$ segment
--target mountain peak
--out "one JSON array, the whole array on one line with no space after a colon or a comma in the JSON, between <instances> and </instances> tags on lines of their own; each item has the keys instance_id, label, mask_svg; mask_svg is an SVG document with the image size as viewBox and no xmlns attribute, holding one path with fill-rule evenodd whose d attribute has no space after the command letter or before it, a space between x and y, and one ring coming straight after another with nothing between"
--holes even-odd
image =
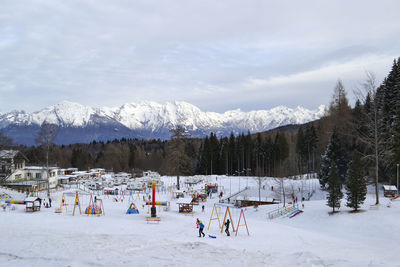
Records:
<instances>
[{"instance_id":1,"label":"mountain peak","mask_svg":"<svg viewBox=\"0 0 400 267\"><path fill-rule=\"evenodd\" d=\"M109 108L94 108L68 101L62 101L57 104L29 114L17 111L7 113L0 115L0 129L5 129L13 125L26 126L40 126L44 121L54 123L65 129L95 127L99 128L99 122L104 127L121 127L127 131L133 131L128 135L140 133L141 138L156 138L167 139L170 134L169 130L179 124L187 128L192 136L200 137L215 132L222 136L227 136L232 132L259 132L289 124L300 124L320 118L323 114L325 107L321 105L317 110L313 111L300 107L293 109L283 106L278 106L269 110L260 110L245 112L239 109L227 111L223 113L201 111L198 107L183 101L173 101L162 104L152 101L143 101L135 103L128 103L119 107ZM107 140L115 138L109 132L103 136L101 132L96 132L96 136L102 136L101 138ZM86 137L91 141L98 137Z\"/></svg>"}]
</instances>

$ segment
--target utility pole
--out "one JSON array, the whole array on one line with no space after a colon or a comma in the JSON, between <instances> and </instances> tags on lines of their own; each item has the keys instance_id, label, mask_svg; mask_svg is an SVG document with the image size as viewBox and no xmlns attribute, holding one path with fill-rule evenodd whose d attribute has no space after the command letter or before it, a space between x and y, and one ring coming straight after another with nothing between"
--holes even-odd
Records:
<instances>
[{"instance_id":1,"label":"utility pole","mask_svg":"<svg viewBox=\"0 0 400 267\"><path fill-rule=\"evenodd\" d=\"M397 194L399 194L399 164L397 164Z\"/></svg>"}]
</instances>

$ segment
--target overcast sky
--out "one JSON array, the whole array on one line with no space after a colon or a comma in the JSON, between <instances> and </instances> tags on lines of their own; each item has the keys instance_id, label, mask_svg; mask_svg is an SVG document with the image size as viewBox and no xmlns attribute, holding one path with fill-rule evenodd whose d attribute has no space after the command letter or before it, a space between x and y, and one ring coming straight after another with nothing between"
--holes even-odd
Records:
<instances>
[{"instance_id":1,"label":"overcast sky","mask_svg":"<svg viewBox=\"0 0 400 267\"><path fill-rule=\"evenodd\" d=\"M228 0L224 1L154 0L74 0L62 1L50 0L32 1L0 0L0 112L7 112L13 109L32 111L67 100L95 107L113 107L128 103L148 100L162 103L175 100L190 102L205 111L223 111L239 108L243 110L266 109L281 105L291 107L302 106L315 110L320 104L328 104L337 80L342 79L350 99L353 91L363 79L367 70L374 72L380 82L388 72L394 59L400 57L400 1L353 1L317 1Z\"/></svg>"}]
</instances>

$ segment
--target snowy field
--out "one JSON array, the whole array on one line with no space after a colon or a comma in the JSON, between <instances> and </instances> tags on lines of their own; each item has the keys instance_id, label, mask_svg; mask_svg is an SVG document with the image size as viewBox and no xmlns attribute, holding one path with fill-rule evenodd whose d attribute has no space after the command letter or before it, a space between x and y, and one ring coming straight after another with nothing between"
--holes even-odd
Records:
<instances>
[{"instance_id":1,"label":"snowy field","mask_svg":"<svg viewBox=\"0 0 400 267\"><path fill-rule=\"evenodd\" d=\"M130 203L126 195L124 202L114 202L111 197L100 196L104 203L105 216L71 215L71 208L68 213L58 214L53 211L60 205L62 192L52 193L53 207L48 209L42 208L40 212L26 213L23 206L17 205L15 210L0 211L0 266L220 266L224 265L231 266L400 266L396 251L400 233L397 229L400 219L400 201L395 201L388 207L389 199L381 197L381 206L375 210L369 206L374 203L374 195L369 193L362 212L354 214L344 207L344 199L339 214L329 215L331 209L326 206L325 194L319 190L315 180L306 181L304 186L318 190L309 201L304 201L304 212L291 219L286 217L267 220L267 212L277 208L277 204L256 208L248 207L245 213L251 236L247 235L245 228L241 227L236 238L233 234L229 237L219 232L217 221L212 221L209 231L207 228L213 205L219 198L215 195L205 203L205 212L201 212L201 206L195 206L193 215L179 214L176 200L171 199L171 194L159 192L156 196L156 201L171 201L171 210L167 211L157 208L157 215L161 217L160 224L147 224L145 220L149 208L143 207L142 194L139 200L134 201L139 208L140 214L125 215ZM255 187L256 181L251 178L243 178L239 181L237 177L214 177L207 177L209 183L215 181L224 187L225 195L238 191L245 186ZM196 217L204 222L206 235L215 235L216 238L199 238L196 226ZM169 177L161 177L167 185L174 183L176 179ZM264 182L268 191L275 181L270 179ZM81 196L82 206L87 206L89 199L85 196ZM234 220L238 220L238 212L233 211ZM297 187L300 181L295 181ZM297 191L296 196L301 197Z\"/></svg>"}]
</instances>

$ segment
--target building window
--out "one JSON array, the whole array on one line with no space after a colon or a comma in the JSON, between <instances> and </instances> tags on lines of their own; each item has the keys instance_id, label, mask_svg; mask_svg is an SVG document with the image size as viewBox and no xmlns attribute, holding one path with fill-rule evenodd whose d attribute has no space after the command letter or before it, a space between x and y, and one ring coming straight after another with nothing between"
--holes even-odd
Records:
<instances>
[{"instance_id":1,"label":"building window","mask_svg":"<svg viewBox=\"0 0 400 267\"><path fill-rule=\"evenodd\" d=\"M35 178L37 179L41 179L41 173L36 173Z\"/></svg>"}]
</instances>

